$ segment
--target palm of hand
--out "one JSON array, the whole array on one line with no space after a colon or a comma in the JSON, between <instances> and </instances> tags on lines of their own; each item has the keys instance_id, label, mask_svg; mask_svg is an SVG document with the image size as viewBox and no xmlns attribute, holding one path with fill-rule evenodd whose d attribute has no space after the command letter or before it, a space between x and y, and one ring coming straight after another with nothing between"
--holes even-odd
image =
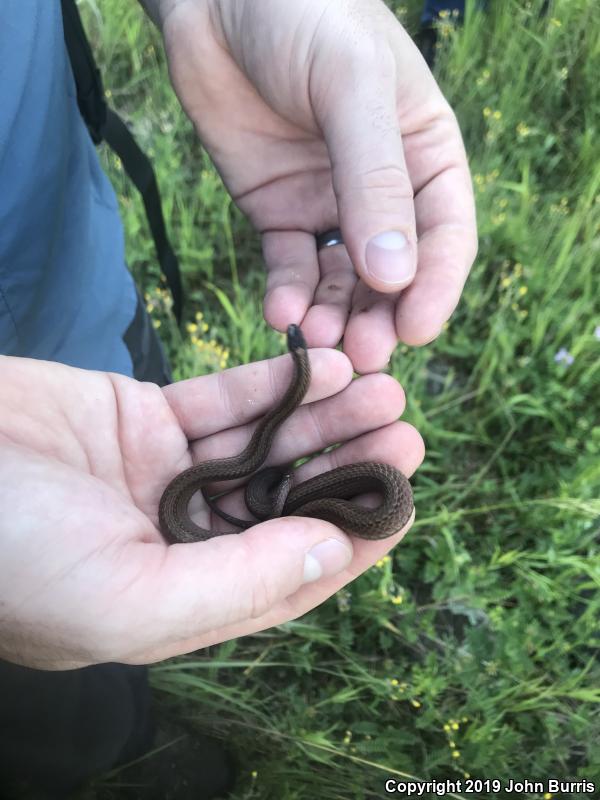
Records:
<instances>
[{"instance_id":1,"label":"palm of hand","mask_svg":"<svg viewBox=\"0 0 600 800\"><path fill-rule=\"evenodd\" d=\"M131 590L141 571L156 569L157 560L164 556L164 544L153 523L156 506L157 477L172 460L173 419L161 419L168 412L158 387L103 373L77 371L58 365L31 366L34 362L14 360L6 367L13 370L7 413L3 414L2 504L9 509L11 546L4 540L6 555L2 562L3 590L17 610L24 627L36 632L36 663L84 662L110 659L96 630L99 619L107 630L122 625L122 598ZM19 641L5 642L9 651L19 652ZM36 381L36 391L30 392L30 381ZM68 625L64 625L64 611L68 610Z\"/></svg>"}]
</instances>

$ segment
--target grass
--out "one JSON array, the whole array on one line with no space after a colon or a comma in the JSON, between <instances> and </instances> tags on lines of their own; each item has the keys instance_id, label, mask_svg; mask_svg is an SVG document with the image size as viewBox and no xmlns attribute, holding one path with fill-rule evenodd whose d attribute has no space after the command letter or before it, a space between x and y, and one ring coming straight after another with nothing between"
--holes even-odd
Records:
<instances>
[{"instance_id":1,"label":"grass","mask_svg":"<svg viewBox=\"0 0 600 800\"><path fill-rule=\"evenodd\" d=\"M437 342L417 350L399 346L390 368L408 391L407 418L419 428L427 444L427 459L414 479L418 520L403 544L355 583L299 621L152 668L152 682L161 698L181 715L227 738L243 763L237 799L332 800L384 796L385 778L600 778L600 636L600 491L600 148L599 111L600 18L591 0L555 0L545 17L538 14L540 2L495 2L486 16L471 10L461 30L442 19L437 78L457 113L468 150L477 197L481 249L458 310ZM130 264L180 379L282 352L282 339L268 330L261 317L263 274L258 238L231 203L171 91L158 36L131 0L83 0L86 20L114 106L125 115L156 166L167 219L182 262L188 300L188 325L180 335L171 317L169 297L159 277L141 206L114 157L102 152L121 201ZM388 2L409 29L415 31L419 3L403 8Z\"/></svg>"}]
</instances>

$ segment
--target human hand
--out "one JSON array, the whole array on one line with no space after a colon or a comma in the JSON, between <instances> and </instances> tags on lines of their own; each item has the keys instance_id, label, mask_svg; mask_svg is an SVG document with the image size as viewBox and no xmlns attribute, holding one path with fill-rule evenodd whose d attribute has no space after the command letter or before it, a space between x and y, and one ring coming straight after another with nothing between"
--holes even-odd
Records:
<instances>
[{"instance_id":1,"label":"human hand","mask_svg":"<svg viewBox=\"0 0 600 800\"><path fill-rule=\"evenodd\" d=\"M239 452L248 441L253 420L270 408L292 378L291 358L284 356L161 388L115 374L80 370L49 362L0 356L0 658L40 669L68 669L102 662L149 663L283 623L310 610L369 567L400 540L412 522L395 536L379 541L352 540L328 522L295 516L263 522L244 532L195 544L167 546L157 528L158 501L169 479L192 463ZM342 440L343 446L302 466L298 480L342 464L367 459L389 462L410 476L423 458L423 444L417 431L396 419L404 407L404 394L394 378L379 374L352 381L352 366L342 353L331 350L310 350L313 378L305 403L278 431L269 460L283 464ZM227 530L227 523L212 517L199 494L189 503L191 516L202 526ZM240 490L226 510L244 517Z\"/></svg>"},{"instance_id":2,"label":"human hand","mask_svg":"<svg viewBox=\"0 0 600 800\"><path fill-rule=\"evenodd\" d=\"M309 346L335 346L343 336L344 349L359 373L384 368L399 338L409 344L423 344L435 338L456 305L476 251L475 213L469 170L457 121L415 45L382 0L286 0L157 0L174 88L233 198L261 234L268 277L264 318L279 331L292 322L301 324ZM316 252L314 234L340 225L346 244ZM373 238L383 234L382 248L373 244Z\"/></svg>"}]
</instances>

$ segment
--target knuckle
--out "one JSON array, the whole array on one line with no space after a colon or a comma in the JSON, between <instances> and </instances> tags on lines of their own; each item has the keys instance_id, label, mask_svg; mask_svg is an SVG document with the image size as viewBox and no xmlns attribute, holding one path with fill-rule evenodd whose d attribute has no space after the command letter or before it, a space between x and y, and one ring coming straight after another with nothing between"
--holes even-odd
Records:
<instances>
[{"instance_id":1,"label":"knuckle","mask_svg":"<svg viewBox=\"0 0 600 800\"><path fill-rule=\"evenodd\" d=\"M236 598L232 600L236 607L232 611L231 618L240 619L257 619L267 613L272 607L276 600L276 593L268 571L261 559L255 556L256 552L245 536L241 536L237 550L236 565L233 575L245 575L249 578L241 582Z\"/></svg>"},{"instance_id":2,"label":"knuckle","mask_svg":"<svg viewBox=\"0 0 600 800\"><path fill-rule=\"evenodd\" d=\"M259 618L268 612L274 604L274 593L269 581L261 568L259 567L258 573L254 576L249 598L248 613L249 618L254 619Z\"/></svg>"},{"instance_id":3,"label":"knuckle","mask_svg":"<svg viewBox=\"0 0 600 800\"><path fill-rule=\"evenodd\" d=\"M370 190L377 189L384 190L388 193L391 193L396 199L411 200L414 198L414 191L410 181L408 173L405 167L399 164L384 164L368 169L361 173L362 182L362 188L366 188Z\"/></svg>"}]
</instances>

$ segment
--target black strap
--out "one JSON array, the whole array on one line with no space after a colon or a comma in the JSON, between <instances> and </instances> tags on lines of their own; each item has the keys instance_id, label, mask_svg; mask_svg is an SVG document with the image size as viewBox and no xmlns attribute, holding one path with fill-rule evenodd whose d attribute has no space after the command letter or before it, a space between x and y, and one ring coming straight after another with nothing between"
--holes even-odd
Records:
<instances>
[{"instance_id":1,"label":"black strap","mask_svg":"<svg viewBox=\"0 0 600 800\"><path fill-rule=\"evenodd\" d=\"M78 106L95 145L104 140L119 157L127 174L141 194L161 269L166 279L173 298L173 308L178 324L182 323L182 294L181 279L178 261L167 235L156 177L150 161L138 145L123 120L112 110L107 107L101 77L83 28L75 0L61 0L65 40L76 84Z\"/></svg>"},{"instance_id":2,"label":"black strap","mask_svg":"<svg viewBox=\"0 0 600 800\"><path fill-rule=\"evenodd\" d=\"M173 307L177 321L181 325L182 311L182 291L178 260L168 238L161 206L160 196L155 174L150 161L138 145L124 122L110 107L107 111L106 125L103 132L105 141L120 158L129 177L141 194L162 272L165 276L173 298Z\"/></svg>"}]
</instances>

